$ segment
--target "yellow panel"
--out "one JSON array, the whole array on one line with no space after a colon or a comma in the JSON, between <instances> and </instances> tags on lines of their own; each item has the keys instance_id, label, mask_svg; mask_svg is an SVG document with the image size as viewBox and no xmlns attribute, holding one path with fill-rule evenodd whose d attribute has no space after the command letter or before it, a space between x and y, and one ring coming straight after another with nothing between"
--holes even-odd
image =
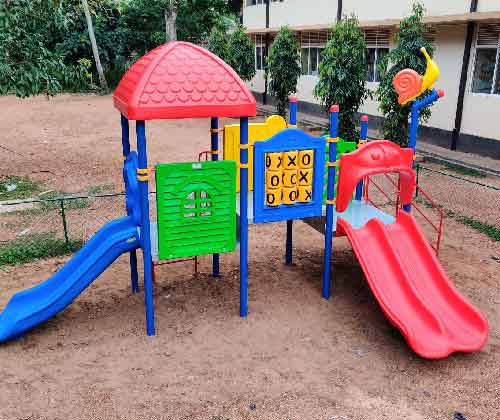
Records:
<instances>
[{"instance_id":1,"label":"yellow panel","mask_svg":"<svg viewBox=\"0 0 500 420\"><path fill-rule=\"evenodd\" d=\"M294 150L296 151L291 151L283 152L283 162L284 168L285 170L290 169L297 169L298 167L298 151Z\"/></svg>"},{"instance_id":2,"label":"yellow panel","mask_svg":"<svg viewBox=\"0 0 500 420\"><path fill-rule=\"evenodd\" d=\"M296 187L297 183L297 170L284 170L283 173L283 186L286 187Z\"/></svg>"},{"instance_id":3,"label":"yellow panel","mask_svg":"<svg viewBox=\"0 0 500 420\"><path fill-rule=\"evenodd\" d=\"M284 187L282 190L283 194L282 196L282 200L283 204L293 204L297 201L298 195L297 188L294 188L296 187L290 188Z\"/></svg>"},{"instance_id":4,"label":"yellow panel","mask_svg":"<svg viewBox=\"0 0 500 420\"><path fill-rule=\"evenodd\" d=\"M270 153L266 153L266 169L269 170L273 171L282 170L283 168L283 160L282 153L280 152L274 152Z\"/></svg>"},{"instance_id":5,"label":"yellow panel","mask_svg":"<svg viewBox=\"0 0 500 420\"><path fill-rule=\"evenodd\" d=\"M267 189L274 189L281 188L282 186L282 171L266 171L266 185Z\"/></svg>"},{"instance_id":6,"label":"yellow panel","mask_svg":"<svg viewBox=\"0 0 500 420\"><path fill-rule=\"evenodd\" d=\"M299 167L304 169L313 167L314 151L312 150L302 150L304 151L299 151Z\"/></svg>"},{"instance_id":7,"label":"yellow panel","mask_svg":"<svg viewBox=\"0 0 500 420\"><path fill-rule=\"evenodd\" d=\"M266 205L269 206L279 206L281 203L282 190L280 189L267 189L266 192Z\"/></svg>"},{"instance_id":8,"label":"yellow panel","mask_svg":"<svg viewBox=\"0 0 500 420\"><path fill-rule=\"evenodd\" d=\"M312 197L312 187L313 186L310 185L306 186L299 186L298 189L298 201L301 202L306 202L311 201Z\"/></svg>"},{"instance_id":9,"label":"yellow panel","mask_svg":"<svg viewBox=\"0 0 500 420\"><path fill-rule=\"evenodd\" d=\"M252 145L257 141L261 141L266 140L282 130L286 128L286 121L280 116L275 115L268 117L264 123L253 123L249 124L249 144L250 146L248 150L249 172L249 191L253 191L253 149ZM224 160L235 160L240 163L239 143L240 137L240 128L239 124L233 124L224 126L224 135L223 142L224 154L223 156ZM239 171L237 171L237 182L236 186L238 192L239 190Z\"/></svg>"},{"instance_id":10,"label":"yellow panel","mask_svg":"<svg viewBox=\"0 0 500 420\"><path fill-rule=\"evenodd\" d=\"M311 185L312 185L313 175L313 170L311 169L299 169L298 172L298 185L302 186Z\"/></svg>"}]
</instances>

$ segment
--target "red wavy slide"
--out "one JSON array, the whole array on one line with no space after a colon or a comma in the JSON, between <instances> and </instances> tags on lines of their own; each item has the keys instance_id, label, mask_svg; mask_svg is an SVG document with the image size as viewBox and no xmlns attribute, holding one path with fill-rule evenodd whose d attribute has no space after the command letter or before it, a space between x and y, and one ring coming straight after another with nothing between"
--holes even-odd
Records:
<instances>
[{"instance_id":1,"label":"red wavy slide","mask_svg":"<svg viewBox=\"0 0 500 420\"><path fill-rule=\"evenodd\" d=\"M361 265L370 287L384 312L393 325L400 330L411 348L422 357L432 359L443 358L454 352L472 352L480 349L486 344L488 333L488 323L481 313L458 292L447 277L436 256L413 217L409 213L399 212L395 223L386 225L376 219L371 219L363 228L355 229L341 217L338 218L338 232L346 234Z\"/></svg>"}]
</instances>

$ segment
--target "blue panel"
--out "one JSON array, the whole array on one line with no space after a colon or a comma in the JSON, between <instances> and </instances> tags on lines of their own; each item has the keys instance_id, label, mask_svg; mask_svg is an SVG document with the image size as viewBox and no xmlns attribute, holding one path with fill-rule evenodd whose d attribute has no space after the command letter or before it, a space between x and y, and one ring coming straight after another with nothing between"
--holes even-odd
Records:
<instances>
[{"instance_id":1,"label":"blue panel","mask_svg":"<svg viewBox=\"0 0 500 420\"><path fill-rule=\"evenodd\" d=\"M269 140L255 143L254 148L254 197L253 201L254 219L254 223L261 223L298 219L322 215L323 184L325 161L325 139L321 137L315 137L296 129L286 129L271 137ZM307 203L296 203L292 205L282 205L274 207L265 206L265 153L292 151L294 150L314 150L313 180L312 184L313 192L313 196L311 201Z\"/></svg>"}]
</instances>

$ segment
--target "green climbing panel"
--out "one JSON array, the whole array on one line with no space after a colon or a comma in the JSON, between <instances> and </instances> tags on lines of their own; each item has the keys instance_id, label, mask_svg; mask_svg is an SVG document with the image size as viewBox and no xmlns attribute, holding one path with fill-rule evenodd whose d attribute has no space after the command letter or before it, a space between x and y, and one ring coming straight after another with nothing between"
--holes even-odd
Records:
<instances>
[{"instance_id":1,"label":"green climbing panel","mask_svg":"<svg viewBox=\"0 0 500 420\"><path fill-rule=\"evenodd\" d=\"M339 141L335 144L337 144L337 160L339 160L342 154L351 152L356 150L357 146L357 142L349 142L339 138ZM327 192L328 170L327 165L325 169L324 180L324 184L323 197L326 201ZM326 147L325 163L327 163L329 159L329 145L327 142ZM338 171L337 174L334 192L334 198L337 194L338 176Z\"/></svg>"},{"instance_id":2,"label":"green climbing panel","mask_svg":"<svg viewBox=\"0 0 500 420\"><path fill-rule=\"evenodd\" d=\"M207 162L162 164L156 166L157 212L159 260L163 260L234 251L236 244L236 161L209 161Z\"/></svg>"}]
</instances>

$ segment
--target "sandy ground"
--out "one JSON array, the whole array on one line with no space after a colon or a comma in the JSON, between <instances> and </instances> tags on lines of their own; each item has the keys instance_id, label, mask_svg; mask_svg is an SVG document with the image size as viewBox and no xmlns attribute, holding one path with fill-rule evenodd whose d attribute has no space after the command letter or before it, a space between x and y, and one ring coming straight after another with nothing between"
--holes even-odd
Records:
<instances>
[{"instance_id":1,"label":"sandy ground","mask_svg":"<svg viewBox=\"0 0 500 420\"><path fill-rule=\"evenodd\" d=\"M201 257L200 275L193 277L191 263L160 267L156 291L157 336L149 339L145 334L143 296L130 293L127 258L123 256L65 311L17 341L0 346L0 419L206 419L210 420L261 419L452 419L454 411L462 412L468 419L500 419L498 404L500 381L500 245L452 220L447 220L440 261L459 290L485 314L490 323L490 340L483 350L473 354L456 354L442 361L429 361L418 358L385 319L365 283L363 274L345 238L335 240L333 297L327 302L320 297L323 237L301 221L295 223L294 266L283 266L284 223L250 227L250 316L245 320L238 317L238 253L222 256L222 279L215 281L210 276L210 257ZM0 98L0 140L1 174L27 175L43 181L51 187L73 192L111 181L121 189L119 119L108 97L62 96L48 101L41 97L24 101L9 97ZM149 129L151 163L191 160L208 145L208 121L154 122ZM0 309L14 292L39 283L65 263L65 257L0 270Z\"/></svg>"}]
</instances>

